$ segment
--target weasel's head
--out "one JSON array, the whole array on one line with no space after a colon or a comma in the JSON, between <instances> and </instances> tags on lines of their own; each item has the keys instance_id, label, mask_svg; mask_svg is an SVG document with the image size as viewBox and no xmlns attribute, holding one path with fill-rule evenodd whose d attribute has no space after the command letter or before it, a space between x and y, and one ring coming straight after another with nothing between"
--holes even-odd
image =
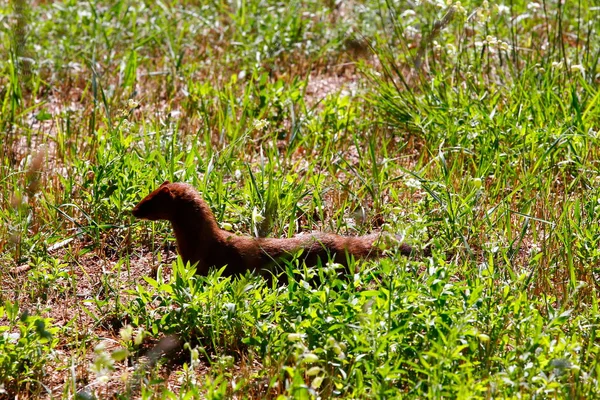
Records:
<instances>
[{"instance_id":1,"label":"weasel's head","mask_svg":"<svg viewBox=\"0 0 600 400\"><path fill-rule=\"evenodd\" d=\"M169 186L171 182L165 181L154 191L148 195L133 208L131 212L137 218L152 220L158 220L163 219L170 220L173 214L175 205L174 202L174 196Z\"/></svg>"}]
</instances>

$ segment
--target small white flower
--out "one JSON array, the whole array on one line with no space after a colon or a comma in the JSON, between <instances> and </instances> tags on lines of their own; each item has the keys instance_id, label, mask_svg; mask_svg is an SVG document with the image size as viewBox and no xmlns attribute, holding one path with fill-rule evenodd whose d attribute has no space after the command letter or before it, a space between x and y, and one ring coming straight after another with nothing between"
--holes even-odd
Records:
<instances>
[{"instance_id":1,"label":"small white flower","mask_svg":"<svg viewBox=\"0 0 600 400\"><path fill-rule=\"evenodd\" d=\"M483 22L487 21L488 17L487 10L486 10L481 7L476 10L477 21L478 20L479 22Z\"/></svg>"},{"instance_id":2,"label":"small white flower","mask_svg":"<svg viewBox=\"0 0 600 400\"><path fill-rule=\"evenodd\" d=\"M4 338L9 340L6 340L11 343L17 343L21 336L19 332L9 333L5 332L4 334Z\"/></svg>"},{"instance_id":3,"label":"small white flower","mask_svg":"<svg viewBox=\"0 0 600 400\"><path fill-rule=\"evenodd\" d=\"M585 68L580 64L574 64L573 66L572 64L570 68L572 72L580 72L585 78Z\"/></svg>"},{"instance_id":4,"label":"small white flower","mask_svg":"<svg viewBox=\"0 0 600 400\"><path fill-rule=\"evenodd\" d=\"M563 61L559 61L561 62L554 61L553 63L552 61L552 68L554 69L558 69L558 70L562 69L563 65Z\"/></svg>"},{"instance_id":5,"label":"small white flower","mask_svg":"<svg viewBox=\"0 0 600 400\"><path fill-rule=\"evenodd\" d=\"M264 222L264 217L260 212L257 207L254 207L253 209L252 216L252 220L255 224L257 223L261 223L263 220Z\"/></svg>"},{"instance_id":6,"label":"small white flower","mask_svg":"<svg viewBox=\"0 0 600 400\"><path fill-rule=\"evenodd\" d=\"M464 15L466 14L466 10L462 5L460 1L458 1L454 3L452 7L453 7L454 11L459 14Z\"/></svg>"},{"instance_id":7,"label":"small white flower","mask_svg":"<svg viewBox=\"0 0 600 400\"><path fill-rule=\"evenodd\" d=\"M135 108L139 107L139 102L133 99L128 99L127 103L127 107L131 110L135 109Z\"/></svg>"},{"instance_id":8,"label":"small white flower","mask_svg":"<svg viewBox=\"0 0 600 400\"><path fill-rule=\"evenodd\" d=\"M405 185L408 187L413 188L417 188L415 189L421 188L421 183L419 180L412 178L410 178L405 181Z\"/></svg>"},{"instance_id":9,"label":"small white flower","mask_svg":"<svg viewBox=\"0 0 600 400\"><path fill-rule=\"evenodd\" d=\"M486 37L486 43L491 46L496 46L494 45L498 44L498 39L496 37L489 35L487 36Z\"/></svg>"},{"instance_id":10,"label":"small white flower","mask_svg":"<svg viewBox=\"0 0 600 400\"><path fill-rule=\"evenodd\" d=\"M532 255L534 255L540 252L541 251L541 247L537 244L536 243L532 244L529 250L529 254Z\"/></svg>"},{"instance_id":11,"label":"small white flower","mask_svg":"<svg viewBox=\"0 0 600 400\"><path fill-rule=\"evenodd\" d=\"M510 12L510 8L507 6L503 4L496 4L494 7L498 15L508 15Z\"/></svg>"},{"instance_id":12,"label":"small white flower","mask_svg":"<svg viewBox=\"0 0 600 400\"><path fill-rule=\"evenodd\" d=\"M269 121L268 121L264 119L258 119L253 121L253 128L258 131L262 131L263 130L269 125Z\"/></svg>"},{"instance_id":13,"label":"small white flower","mask_svg":"<svg viewBox=\"0 0 600 400\"><path fill-rule=\"evenodd\" d=\"M472 130L467 133L467 137L469 140L473 140L477 138L479 135L478 131Z\"/></svg>"},{"instance_id":14,"label":"small white flower","mask_svg":"<svg viewBox=\"0 0 600 400\"><path fill-rule=\"evenodd\" d=\"M485 0L482 4L476 11L477 20L480 22L484 22L488 20L489 18L489 4L487 0Z\"/></svg>"}]
</instances>

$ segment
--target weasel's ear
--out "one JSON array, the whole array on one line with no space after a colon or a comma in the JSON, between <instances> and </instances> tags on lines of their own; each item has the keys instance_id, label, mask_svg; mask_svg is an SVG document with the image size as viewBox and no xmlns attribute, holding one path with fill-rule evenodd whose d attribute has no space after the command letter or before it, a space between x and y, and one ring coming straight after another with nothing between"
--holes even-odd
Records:
<instances>
[{"instance_id":1,"label":"weasel's ear","mask_svg":"<svg viewBox=\"0 0 600 400\"><path fill-rule=\"evenodd\" d=\"M162 187L169 184L171 183L167 180L166 180L159 186Z\"/></svg>"},{"instance_id":2,"label":"weasel's ear","mask_svg":"<svg viewBox=\"0 0 600 400\"><path fill-rule=\"evenodd\" d=\"M159 187L157 192L162 196L167 196L162 198L173 199L173 192L168 188L170 187L161 185L160 187Z\"/></svg>"},{"instance_id":3,"label":"weasel's ear","mask_svg":"<svg viewBox=\"0 0 600 400\"><path fill-rule=\"evenodd\" d=\"M160 193L165 194L169 196L172 196L171 189L164 184L160 186L159 191Z\"/></svg>"}]
</instances>

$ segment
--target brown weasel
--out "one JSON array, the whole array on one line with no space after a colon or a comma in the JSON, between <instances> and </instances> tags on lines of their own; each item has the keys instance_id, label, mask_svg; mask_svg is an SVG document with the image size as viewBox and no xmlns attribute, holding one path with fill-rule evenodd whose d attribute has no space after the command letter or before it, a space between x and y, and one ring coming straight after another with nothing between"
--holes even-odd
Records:
<instances>
[{"instance_id":1,"label":"brown weasel","mask_svg":"<svg viewBox=\"0 0 600 400\"><path fill-rule=\"evenodd\" d=\"M209 207L192 186L184 183L172 183L165 181L162 185L143 199L132 211L134 217L151 220L169 220L174 230L179 254L184 262L197 263L197 274L206 275L211 267L222 267L226 265L223 275L236 275L251 271L266 269L275 265L281 260L290 259L302 249L300 257L308 266L315 266L319 259L325 264L329 258L347 268L349 255L358 258L366 258L380 256L382 251L375 244L382 235L376 234L354 237L331 234L313 234L281 239L273 238L258 238L235 235L220 228ZM414 251L409 245L403 243L398 246L402 255L410 255Z\"/></svg>"}]
</instances>

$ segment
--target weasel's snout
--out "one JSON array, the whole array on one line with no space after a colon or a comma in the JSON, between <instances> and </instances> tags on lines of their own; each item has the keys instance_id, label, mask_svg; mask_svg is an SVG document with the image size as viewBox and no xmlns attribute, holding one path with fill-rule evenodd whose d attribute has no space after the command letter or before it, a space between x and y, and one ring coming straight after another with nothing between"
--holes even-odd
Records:
<instances>
[{"instance_id":1,"label":"weasel's snout","mask_svg":"<svg viewBox=\"0 0 600 400\"><path fill-rule=\"evenodd\" d=\"M131 210L131 214L135 217L139 218L140 217L140 213L139 206L138 208L137 206L132 209Z\"/></svg>"}]
</instances>

